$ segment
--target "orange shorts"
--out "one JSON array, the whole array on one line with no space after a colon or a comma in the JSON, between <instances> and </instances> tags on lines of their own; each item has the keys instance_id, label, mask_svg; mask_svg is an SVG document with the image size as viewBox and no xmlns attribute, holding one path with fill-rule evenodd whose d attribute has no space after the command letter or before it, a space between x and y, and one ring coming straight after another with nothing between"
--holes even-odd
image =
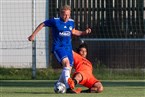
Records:
<instances>
[{"instance_id":1,"label":"orange shorts","mask_svg":"<svg viewBox=\"0 0 145 97\"><path fill-rule=\"evenodd\" d=\"M85 72L83 71L78 71L80 72L75 72L73 75L73 79L74 77L77 73L80 73L81 74L83 78L81 82L79 82L79 84L89 88L91 88L95 83L100 82L98 79L96 79L92 73Z\"/></svg>"}]
</instances>

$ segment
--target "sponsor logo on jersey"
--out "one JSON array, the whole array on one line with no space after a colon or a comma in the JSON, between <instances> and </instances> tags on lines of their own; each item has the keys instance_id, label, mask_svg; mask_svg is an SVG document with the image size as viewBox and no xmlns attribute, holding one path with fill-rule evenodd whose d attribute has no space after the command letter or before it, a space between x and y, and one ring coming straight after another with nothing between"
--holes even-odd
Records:
<instances>
[{"instance_id":1,"label":"sponsor logo on jersey","mask_svg":"<svg viewBox=\"0 0 145 97\"><path fill-rule=\"evenodd\" d=\"M59 35L62 36L70 36L71 35L70 31L62 31L64 32L59 32Z\"/></svg>"},{"instance_id":2,"label":"sponsor logo on jersey","mask_svg":"<svg viewBox=\"0 0 145 97\"><path fill-rule=\"evenodd\" d=\"M69 29L72 30L72 26L70 26Z\"/></svg>"}]
</instances>

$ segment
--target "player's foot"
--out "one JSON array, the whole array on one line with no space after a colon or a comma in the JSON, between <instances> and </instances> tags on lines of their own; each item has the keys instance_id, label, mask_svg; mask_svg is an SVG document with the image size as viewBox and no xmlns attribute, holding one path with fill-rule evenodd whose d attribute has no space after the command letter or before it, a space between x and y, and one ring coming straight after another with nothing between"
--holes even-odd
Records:
<instances>
[{"instance_id":1,"label":"player's foot","mask_svg":"<svg viewBox=\"0 0 145 97\"><path fill-rule=\"evenodd\" d=\"M75 93L76 94L81 93L82 89L81 88L73 89L69 89L71 88L67 89L66 93Z\"/></svg>"},{"instance_id":2,"label":"player's foot","mask_svg":"<svg viewBox=\"0 0 145 97\"><path fill-rule=\"evenodd\" d=\"M71 89L74 89L75 88L75 84L73 80L71 79L73 78L69 78L68 80L68 84Z\"/></svg>"}]
</instances>

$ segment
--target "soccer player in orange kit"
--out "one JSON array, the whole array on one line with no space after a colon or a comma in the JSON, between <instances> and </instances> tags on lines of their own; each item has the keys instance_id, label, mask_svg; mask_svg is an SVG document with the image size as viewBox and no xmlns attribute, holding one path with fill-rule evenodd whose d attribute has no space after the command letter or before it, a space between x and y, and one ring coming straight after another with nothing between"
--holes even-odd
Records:
<instances>
[{"instance_id":1,"label":"soccer player in orange kit","mask_svg":"<svg viewBox=\"0 0 145 97\"><path fill-rule=\"evenodd\" d=\"M93 69L92 65L90 61L86 59L87 53L87 45L84 43L82 43L79 47L77 51L77 53L73 51L74 65L75 72L74 73L72 79L70 78L68 79L68 83L71 88L75 88L75 85L78 84L82 85L88 88L87 90L80 91L83 93L99 93L103 91L103 86L99 80L95 78L95 77L92 72L93 70Z\"/></svg>"}]
</instances>

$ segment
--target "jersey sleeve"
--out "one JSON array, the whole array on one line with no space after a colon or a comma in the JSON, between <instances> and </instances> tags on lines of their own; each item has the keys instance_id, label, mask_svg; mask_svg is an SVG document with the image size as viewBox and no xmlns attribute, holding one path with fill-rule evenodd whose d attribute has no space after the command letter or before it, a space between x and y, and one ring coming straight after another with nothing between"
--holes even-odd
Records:
<instances>
[{"instance_id":1,"label":"jersey sleeve","mask_svg":"<svg viewBox=\"0 0 145 97\"><path fill-rule=\"evenodd\" d=\"M75 27L75 23L73 19L70 19L72 27L72 31Z\"/></svg>"},{"instance_id":2,"label":"jersey sleeve","mask_svg":"<svg viewBox=\"0 0 145 97\"><path fill-rule=\"evenodd\" d=\"M52 27L54 24L54 19L53 18L51 19L46 20L43 22L45 26Z\"/></svg>"}]
</instances>

